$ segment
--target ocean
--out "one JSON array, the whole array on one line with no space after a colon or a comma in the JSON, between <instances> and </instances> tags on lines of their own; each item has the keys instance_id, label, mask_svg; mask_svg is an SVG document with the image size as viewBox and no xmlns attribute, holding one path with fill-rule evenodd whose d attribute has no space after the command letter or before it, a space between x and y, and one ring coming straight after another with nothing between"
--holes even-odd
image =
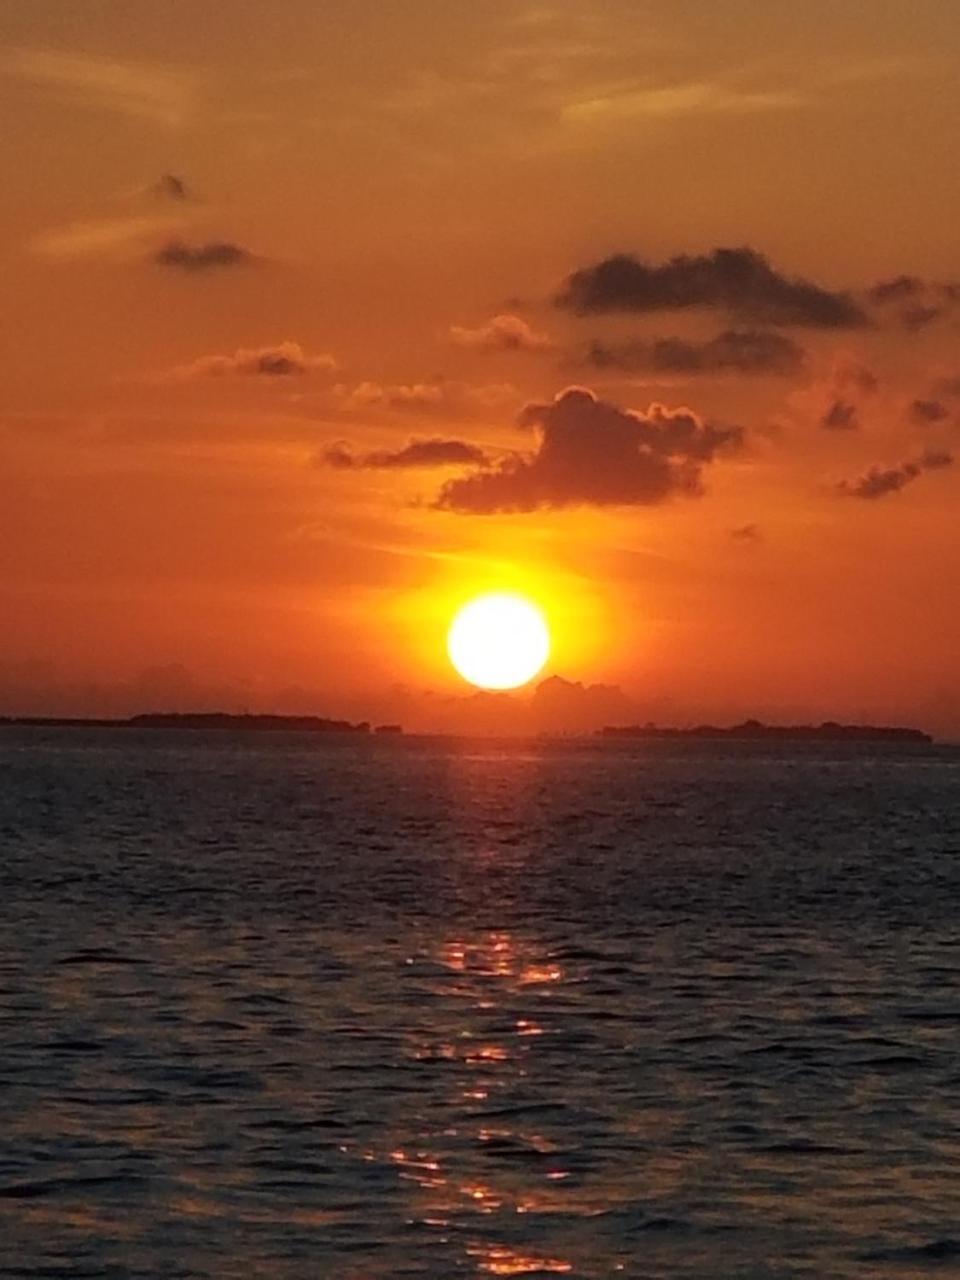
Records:
<instances>
[{"instance_id":1,"label":"ocean","mask_svg":"<svg viewBox=\"0 0 960 1280\"><path fill-rule=\"evenodd\" d=\"M398 1280L402 1277L819 1277L923 1277L960 1271L960 749L631 741L506 742L269 733L4 728L0 733L0 1276L29 1279Z\"/></svg>"}]
</instances>

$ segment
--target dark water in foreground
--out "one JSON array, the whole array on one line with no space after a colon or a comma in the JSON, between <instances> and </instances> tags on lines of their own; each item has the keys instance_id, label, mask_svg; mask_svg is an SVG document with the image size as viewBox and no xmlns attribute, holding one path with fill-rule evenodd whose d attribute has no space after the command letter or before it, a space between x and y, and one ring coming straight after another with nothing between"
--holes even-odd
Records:
<instances>
[{"instance_id":1,"label":"dark water in foreground","mask_svg":"<svg viewBox=\"0 0 960 1280\"><path fill-rule=\"evenodd\" d=\"M4 730L0 735L0 1274L5 1277L391 1278L480 1276L909 1277L960 1272L960 752L867 756L848 749L719 748L704 744L515 745L163 733Z\"/></svg>"}]
</instances>

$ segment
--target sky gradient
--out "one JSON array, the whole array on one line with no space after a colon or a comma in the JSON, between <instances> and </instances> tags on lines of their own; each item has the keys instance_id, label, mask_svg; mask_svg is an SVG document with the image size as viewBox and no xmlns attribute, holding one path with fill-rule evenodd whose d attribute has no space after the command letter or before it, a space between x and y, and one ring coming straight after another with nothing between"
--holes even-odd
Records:
<instances>
[{"instance_id":1,"label":"sky gradient","mask_svg":"<svg viewBox=\"0 0 960 1280\"><path fill-rule=\"evenodd\" d=\"M556 642L547 674L605 687L568 719L617 714L674 723L743 718L901 721L960 736L960 557L957 546L960 440L960 171L955 164L960 10L939 0L788 4L764 0L549 4L279 0L276 4L38 0L2 6L0 52L3 166L0 451L6 482L0 513L0 712L94 714L170 709L314 711L441 728L486 726L486 713L447 664L443 636L453 608L483 589L523 589L547 610Z\"/></svg>"}]
</instances>

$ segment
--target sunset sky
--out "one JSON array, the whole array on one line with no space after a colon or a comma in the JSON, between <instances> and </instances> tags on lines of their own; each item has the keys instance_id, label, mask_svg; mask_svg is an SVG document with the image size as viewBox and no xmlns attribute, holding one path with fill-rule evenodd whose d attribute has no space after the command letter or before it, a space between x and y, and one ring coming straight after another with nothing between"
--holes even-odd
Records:
<instances>
[{"instance_id":1,"label":"sunset sky","mask_svg":"<svg viewBox=\"0 0 960 1280\"><path fill-rule=\"evenodd\" d=\"M869 719L960 734L958 504L960 493L960 167L956 164L960 6L940 0L593 0L592 4L445 0L257 0L6 0L0 7L2 378L0 385L0 713L102 713L201 708L307 711L455 728L469 690L448 665L443 638L453 608L484 589L520 589L545 608L555 640L547 675L620 687L642 721Z\"/></svg>"}]
</instances>

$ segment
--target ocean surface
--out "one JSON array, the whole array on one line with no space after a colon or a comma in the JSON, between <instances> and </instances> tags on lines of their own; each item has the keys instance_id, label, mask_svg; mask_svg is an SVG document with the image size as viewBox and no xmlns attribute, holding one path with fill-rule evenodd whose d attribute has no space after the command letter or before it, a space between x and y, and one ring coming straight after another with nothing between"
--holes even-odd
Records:
<instances>
[{"instance_id":1,"label":"ocean surface","mask_svg":"<svg viewBox=\"0 0 960 1280\"><path fill-rule=\"evenodd\" d=\"M960 1273L960 751L641 742L517 743L255 734L0 729L0 1277L67 1280L202 1277L275 1280L489 1277L888 1277L892 1280Z\"/></svg>"}]
</instances>

